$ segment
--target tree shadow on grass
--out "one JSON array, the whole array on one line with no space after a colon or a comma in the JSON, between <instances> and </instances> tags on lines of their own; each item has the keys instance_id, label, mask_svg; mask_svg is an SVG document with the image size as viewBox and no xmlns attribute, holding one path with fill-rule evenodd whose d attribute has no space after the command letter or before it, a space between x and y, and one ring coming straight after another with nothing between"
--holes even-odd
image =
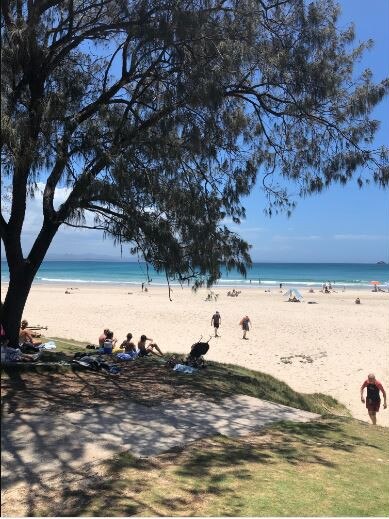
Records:
<instances>
[{"instance_id":1,"label":"tree shadow on grass","mask_svg":"<svg viewBox=\"0 0 389 519\"><path fill-rule=\"evenodd\" d=\"M30 373L17 370L8 371L3 397L2 414L6 425L2 427L3 457L2 483L5 494L6 515L47 515L47 509L53 515L135 515L161 515L161 508L153 508L148 495L154 488L148 474L150 470L159 475L167 464L176 464L175 472L187 497L182 498L169 491L159 499L158 505L169 512L190 511L190 503L196 504L205 493L216 496L228 496L232 510L238 516L241 498L229 482L232 474L235 480L247 481L252 477L251 468L254 464L265 467L279 459L291 464L316 463L333 469L336 465L329 455L323 454L323 447L336 451L353 452L357 446L375 446L366 440L347 434L343 426L348 423L339 418L304 424L284 422L271 430L260 433L253 431L247 438L227 439L241 425L241 417L253 416L249 401L235 401L204 406L204 397L215 396L215 386L205 370L192 384L183 385L188 379L168 371L161 365L148 359L143 362L123 364L120 377L82 370L69 370L63 373L50 372ZM185 444L193 438L193 433L202 438L220 434L217 424L222 424L225 435L211 441L197 440L188 447L175 448L156 458L138 459L128 455L114 456L112 434L126 445L136 445L145 448L178 431L178 445ZM108 472L104 477L93 464L89 467L74 462L84 457L93 457L94 439L113 461L106 465ZM22 496L13 497L14 503L21 499L24 507L23 513L10 514L7 492L22 481L28 488ZM161 403L163 431L158 427L145 427L145 423L156 424L153 405ZM186 396L191 398L190 414L184 405L178 411L171 401ZM137 403L145 404L134 420L128 428L131 407ZM267 409L255 412L266 422L275 411ZM195 477L202 485L201 489L193 485L189 489L183 484ZM278 413L281 418L288 419L290 410L279 406ZM218 398L231 395L231 384L218 394ZM218 409L223 407L233 414L227 421ZM133 468L131 482L121 474ZM71 422L64 421L64 413L73 413ZM103 405L116 406L110 414ZM165 450L170 447L167 440Z\"/></svg>"},{"instance_id":2,"label":"tree shadow on grass","mask_svg":"<svg viewBox=\"0 0 389 519\"><path fill-rule=\"evenodd\" d=\"M337 467L329 455L323 454L323 449L338 450L351 453L359 446L373 446L366 439L354 437L348 433L343 425L347 423L348 419L341 419L332 417L325 420L302 423L296 422L282 421L256 432L247 436L232 439L233 433L227 436L219 436L212 445L202 442L191 442L191 448L188 456L183 456L183 462L178 470L177 474L183 477L194 475L199 478L208 477L210 473L216 469L224 470L230 467L240 468L248 463L265 464L271 464L282 460L292 464L305 463L322 465L329 468ZM294 419L285 416L284 420ZM282 410L279 415L282 419Z\"/></svg>"},{"instance_id":3,"label":"tree shadow on grass","mask_svg":"<svg viewBox=\"0 0 389 519\"><path fill-rule=\"evenodd\" d=\"M104 507L108 501L114 507L118 497L115 491L110 492L107 486L102 488L100 478L95 475L93 467L89 469L77 464L77 460L85 457L87 447L93 459L93 438L100 439L107 433L107 416L100 413L101 405L138 401L145 402L150 406L154 398L147 398L145 388L155 388L155 395L161 397L160 387L163 370L150 369L146 362L138 363L137 370L132 366L123 366L124 376L119 378L112 377L103 373L77 369L60 372L54 367L40 371L38 366L33 366L33 371L26 366L8 366L3 369L2 386L2 473L3 509L10 515L39 515L39 510L55 510L54 515L72 515L76 507L80 512L98 497ZM75 428L70 424L69 431L63 414L87 410L87 417L76 422ZM119 424L128 418L125 404L122 409L118 406L112 419ZM142 431L144 445L155 440L155 431ZM108 441L100 443L107 453L107 457L114 455L117 450L112 449ZM134 514L139 509L140 503L128 505L128 514ZM15 493L13 487L24 484L25 490ZM170 388L166 387L165 392L168 399ZM119 425L117 431L119 437L122 433ZM129 378L137 372L137 377Z\"/></svg>"}]
</instances>

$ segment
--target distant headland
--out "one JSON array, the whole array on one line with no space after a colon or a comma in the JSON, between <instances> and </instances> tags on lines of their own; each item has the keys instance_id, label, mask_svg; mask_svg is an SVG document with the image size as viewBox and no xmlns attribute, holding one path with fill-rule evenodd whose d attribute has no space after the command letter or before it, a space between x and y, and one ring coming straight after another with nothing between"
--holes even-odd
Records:
<instances>
[{"instance_id":1,"label":"distant headland","mask_svg":"<svg viewBox=\"0 0 389 519\"><path fill-rule=\"evenodd\" d=\"M380 265L386 265L386 262L382 261L379 261L375 264Z\"/></svg>"}]
</instances>

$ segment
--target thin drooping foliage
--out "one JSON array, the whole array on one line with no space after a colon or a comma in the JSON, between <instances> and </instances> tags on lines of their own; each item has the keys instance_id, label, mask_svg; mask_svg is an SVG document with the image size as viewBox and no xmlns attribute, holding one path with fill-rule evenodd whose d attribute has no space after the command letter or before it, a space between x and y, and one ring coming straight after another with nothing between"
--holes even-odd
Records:
<instances>
[{"instance_id":1,"label":"thin drooping foliage","mask_svg":"<svg viewBox=\"0 0 389 519\"><path fill-rule=\"evenodd\" d=\"M371 119L371 111L388 91L388 80L375 85L368 70L356 79L353 73L354 65L371 42L353 46L354 28L338 29L339 10L334 1L270 0L3 0L1 6L2 74L2 164L5 184L11 187L9 212L1 216L1 232L11 277L3 308L3 320L7 333L14 338L32 281L60 225L99 228L131 248L159 271L164 270L168 278L190 279L211 284L220 276L220 267L237 268L242 274L250 263L249 245L223 223L226 218L238 224L246 213L241 198L250 193L257 182L268 196L267 212L293 209L295 200L289 196L288 185L302 197L319 191L335 182L345 183L356 176L360 185L371 180L386 187L389 179L387 149L371 149L378 122ZM30 251L25 256L20 245L27 199L35 192L43 182L43 224ZM57 208L54 195L59 187L68 187L68 198ZM95 215L93 226L85 221L89 212Z\"/></svg>"}]
</instances>

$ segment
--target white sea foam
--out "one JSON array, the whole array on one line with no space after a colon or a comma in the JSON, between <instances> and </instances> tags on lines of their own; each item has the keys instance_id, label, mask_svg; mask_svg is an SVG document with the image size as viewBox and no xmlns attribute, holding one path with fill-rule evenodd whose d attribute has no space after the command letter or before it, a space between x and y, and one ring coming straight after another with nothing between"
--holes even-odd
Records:
<instances>
[{"instance_id":1,"label":"white sea foam","mask_svg":"<svg viewBox=\"0 0 389 519\"><path fill-rule=\"evenodd\" d=\"M40 277L36 277L36 282L62 283L67 284L75 283L84 284L100 284L123 285L134 285L138 286L141 285L142 281L127 281L111 279L111 280L78 279L70 278L62 279L64 278L54 278ZM159 286L168 287L167 283L159 282L152 282L151 284L145 283L146 286ZM178 287L182 286L178 282L174 283L171 282L170 285Z\"/></svg>"},{"instance_id":2,"label":"white sea foam","mask_svg":"<svg viewBox=\"0 0 389 519\"><path fill-rule=\"evenodd\" d=\"M264 287L277 288L281 282L284 289L291 287L322 287L323 282L313 281L287 280L288 281L270 280L260 280L260 282L254 280L238 279L221 279L216 282L213 288L228 288L232 287L259 288ZM139 286L143 280L131 281L109 279L111 280L103 279L98 280L94 279L64 278L43 277L37 277L36 282L58 283L65 284L106 284ZM357 280L345 282L339 281L332 283L333 289L353 288L371 288L370 282L365 280ZM167 287L167 282L158 280L150 283L150 286L159 287ZM169 286L176 287L186 286L186 282L181 285L178 281L172 281ZM3 281L9 281L4 279Z\"/></svg>"},{"instance_id":3,"label":"white sea foam","mask_svg":"<svg viewBox=\"0 0 389 519\"><path fill-rule=\"evenodd\" d=\"M86 279L79 279L67 278L65 279L61 278L57 278L37 277L36 280L39 281L59 283L67 283L67 284L71 283L94 284L117 284L115 283L124 284L128 284L139 285L141 282L127 281L104 280Z\"/></svg>"}]
</instances>

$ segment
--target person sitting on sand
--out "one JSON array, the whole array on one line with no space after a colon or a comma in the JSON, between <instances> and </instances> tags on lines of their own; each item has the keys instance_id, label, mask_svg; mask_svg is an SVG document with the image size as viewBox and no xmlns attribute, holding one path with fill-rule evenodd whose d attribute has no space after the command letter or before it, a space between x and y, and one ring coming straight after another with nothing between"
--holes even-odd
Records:
<instances>
[{"instance_id":1,"label":"person sitting on sand","mask_svg":"<svg viewBox=\"0 0 389 519\"><path fill-rule=\"evenodd\" d=\"M42 345L42 341L36 340L32 337L32 335L27 328L28 324L27 320L22 320L21 325L19 332L19 343L22 350L26 353L30 352L35 353L39 351L38 346Z\"/></svg>"},{"instance_id":2,"label":"person sitting on sand","mask_svg":"<svg viewBox=\"0 0 389 519\"><path fill-rule=\"evenodd\" d=\"M162 352L156 343L152 342L154 340L151 338L147 338L147 336L145 335L141 335L141 337L138 343L138 348L139 352L138 354L140 357L149 355L150 353L159 356L163 356ZM150 341L150 345L149 343L146 347L146 341ZM155 352L154 349L157 350L158 353Z\"/></svg>"},{"instance_id":3,"label":"person sitting on sand","mask_svg":"<svg viewBox=\"0 0 389 519\"><path fill-rule=\"evenodd\" d=\"M376 413L379 411L381 399L380 398L380 391L382 392L384 400L383 408L386 409L387 408L386 397L386 393L381 383L376 379L374 374L370 373L367 378L362 385L360 390L361 398L361 402L365 404L365 400L363 394L364 388L367 388L366 407L368 409L368 413L373 425L376 425Z\"/></svg>"},{"instance_id":4,"label":"person sitting on sand","mask_svg":"<svg viewBox=\"0 0 389 519\"><path fill-rule=\"evenodd\" d=\"M239 323L239 324L242 328L243 332L243 336L242 339L248 340L248 338L246 336L247 331L249 331L249 328L251 324L251 320L250 319L247 315L243 317Z\"/></svg>"},{"instance_id":5,"label":"person sitting on sand","mask_svg":"<svg viewBox=\"0 0 389 519\"><path fill-rule=\"evenodd\" d=\"M137 352L136 345L131 341L132 337L133 337L131 333L128 333L126 337L126 340L121 343L120 348L125 350L125 353L129 354L133 354Z\"/></svg>"},{"instance_id":6,"label":"person sitting on sand","mask_svg":"<svg viewBox=\"0 0 389 519\"><path fill-rule=\"evenodd\" d=\"M355 304L361 304L360 298L358 296L355 301Z\"/></svg>"},{"instance_id":7,"label":"person sitting on sand","mask_svg":"<svg viewBox=\"0 0 389 519\"><path fill-rule=\"evenodd\" d=\"M106 338L103 344L104 353L107 354L112 354L113 348L114 348L117 341L118 340L113 338L114 334L112 331L108 331Z\"/></svg>"},{"instance_id":8,"label":"person sitting on sand","mask_svg":"<svg viewBox=\"0 0 389 519\"><path fill-rule=\"evenodd\" d=\"M102 348L104 345L104 343L110 330L108 329L104 329L103 333L99 336L98 341L100 347Z\"/></svg>"}]
</instances>

